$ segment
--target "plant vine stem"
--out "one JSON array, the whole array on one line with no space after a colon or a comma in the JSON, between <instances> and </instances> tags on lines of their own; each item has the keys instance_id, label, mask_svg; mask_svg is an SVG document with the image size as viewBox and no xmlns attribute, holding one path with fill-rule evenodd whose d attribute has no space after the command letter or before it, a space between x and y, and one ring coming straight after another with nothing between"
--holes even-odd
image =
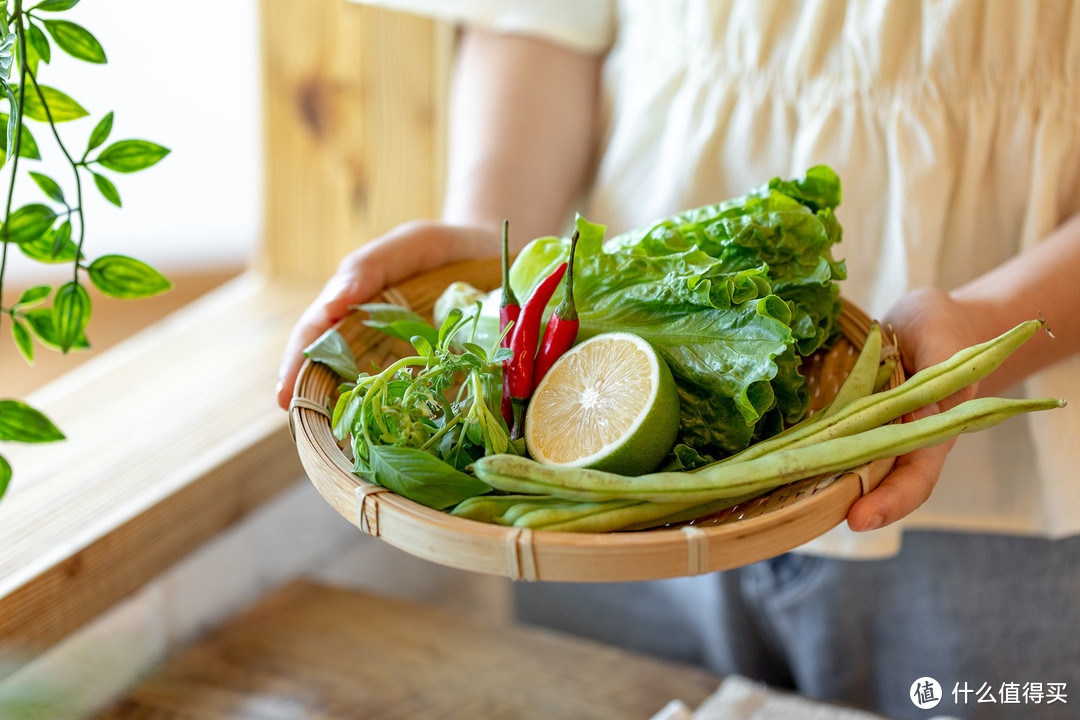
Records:
<instances>
[{"instance_id":1,"label":"plant vine stem","mask_svg":"<svg viewBox=\"0 0 1080 720\"><path fill-rule=\"evenodd\" d=\"M11 178L6 203L2 242L2 251L0 251L0 300L3 295L3 288L8 252L7 230L10 217L21 143L22 128L24 120L22 110L24 104L25 82L29 70L27 60L25 34L22 24L22 0L15 0L12 18L13 18L19 44L20 77L18 97L18 108L11 108L10 112L17 113L17 121L12 150L13 157L11 169Z\"/></svg>"},{"instance_id":2,"label":"plant vine stem","mask_svg":"<svg viewBox=\"0 0 1080 720\"><path fill-rule=\"evenodd\" d=\"M80 164L74 160L66 148L61 139L44 96L36 80L35 74L26 67L24 73L29 76L43 108L53 135L60 149L71 166L75 178L76 192L76 206L73 211L78 214L79 226L79 236L73 271L73 282L78 283L79 259L82 255L82 250L84 239L84 216L82 204L81 177L78 170ZM20 22L18 26L21 42L25 43L23 36L23 30ZM20 53L20 63L24 64L22 58L25 53ZM20 97L23 90L23 83L20 83ZM20 124L22 119L20 112Z\"/></svg>"}]
</instances>

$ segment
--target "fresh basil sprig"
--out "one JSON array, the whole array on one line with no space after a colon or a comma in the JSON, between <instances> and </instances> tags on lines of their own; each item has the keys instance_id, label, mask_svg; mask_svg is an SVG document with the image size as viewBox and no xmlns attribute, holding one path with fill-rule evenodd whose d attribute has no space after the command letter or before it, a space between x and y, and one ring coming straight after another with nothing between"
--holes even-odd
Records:
<instances>
[{"instance_id":1,"label":"fresh basil sprig","mask_svg":"<svg viewBox=\"0 0 1080 720\"><path fill-rule=\"evenodd\" d=\"M91 112L65 91L38 81L39 71L54 60L53 45L76 60L105 65L107 53L94 35L82 26L58 15L78 5L79 0L44 0L26 8L21 0L0 0L0 103L7 102L6 112L0 112L0 167L10 164L10 176L0 230L0 327L10 320L12 341L28 363L33 363L36 345L63 352L90 347L85 334L93 304L87 288L90 283L102 294L116 298L146 298L172 288L169 280L144 262L122 255L106 254L86 264L84 250L86 219L83 206L83 183L90 178L100 194L114 206L121 207L120 193L105 171L128 174L150 168L170 153L167 148L143 139L122 139L106 145L113 131L114 112L107 112L94 126L81 156L72 155L57 126L89 116ZM27 120L44 124L71 171L65 183L37 170L26 173L43 195L42 200L13 208L14 189L20 178L20 162L41 160L41 152L34 134L26 125ZM54 291L50 285L27 289L14 303L4 296L4 277L10 252L15 251L44 264L72 264L72 278ZM42 413L16 400L0 401L0 442L45 442L63 439L63 435ZM4 493L12 476L11 465L0 455L0 498Z\"/></svg>"},{"instance_id":2,"label":"fresh basil sprig","mask_svg":"<svg viewBox=\"0 0 1080 720\"><path fill-rule=\"evenodd\" d=\"M360 306L369 316L364 323L411 344L417 354L402 357L381 370L360 373L346 339L331 329L303 352L307 357L328 366L348 381L343 385L330 420L337 440L351 437L354 457L354 472L403 496L433 508L444 509L467 498L491 491L489 486L464 471L472 462L488 453L523 453L521 444L512 444L501 412L500 367L511 351L497 346L487 349L474 341L478 314L466 315L456 308L436 331L422 316L404 308L383 303ZM458 353L452 346L459 333L470 336Z\"/></svg>"}]
</instances>

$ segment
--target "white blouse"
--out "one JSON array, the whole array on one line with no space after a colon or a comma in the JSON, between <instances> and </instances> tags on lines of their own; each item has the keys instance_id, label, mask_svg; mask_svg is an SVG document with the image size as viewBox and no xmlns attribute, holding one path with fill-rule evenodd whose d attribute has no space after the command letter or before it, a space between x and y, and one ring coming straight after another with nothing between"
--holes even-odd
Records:
<instances>
[{"instance_id":1,"label":"white blouse","mask_svg":"<svg viewBox=\"0 0 1080 720\"><path fill-rule=\"evenodd\" d=\"M1035 244L1080 207L1080 5L1068 2L845 0L363 0L507 32L529 34L584 52L607 53L603 72L599 162L583 214L617 233L678 211L739 195L772 177L799 175L817 163L836 169L843 183L843 202L837 213L845 233L835 252L849 267L841 293L878 318L909 288L927 284L952 289ZM930 501L900 523L869 533L851 533L844 524L802 548L805 552L853 557L887 556L899 550L902 528L940 528L1059 537L1080 533L1080 357L1072 357L1028 380L1015 394L1066 398L1068 408L1018 418L958 441Z\"/></svg>"}]
</instances>

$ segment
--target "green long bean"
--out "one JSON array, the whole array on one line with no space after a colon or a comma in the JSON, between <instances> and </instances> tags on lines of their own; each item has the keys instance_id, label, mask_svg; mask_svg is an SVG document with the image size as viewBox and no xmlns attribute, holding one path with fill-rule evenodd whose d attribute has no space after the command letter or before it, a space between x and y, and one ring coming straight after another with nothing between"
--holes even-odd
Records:
<instances>
[{"instance_id":1,"label":"green long bean","mask_svg":"<svg viewBox=\"0 0 1080 720\"><path fill-rule=\"evenodd\" d=\"M503 491L554 495L570 500L590 502L619 499L634 499L660 503L700 503L757 492L823 473L849 469L874 460L903 454L919 448L941 444L960 434L987 429L1017 414L1062 407L1065 402L1055 399L1019 400L996 398L981 398L962 403L947 411L907 423L878 427L856 434L827 440L808 446L784 450L744 462L717 465L698 473L663 472L631 477L587 469L546 466L521 457L504 455L487 456L474 463L477 478Z\"/></svg>"},{"instance_id":2,"label":"green long bean","mask_svg":"<svg viewBox=\"0 0 1080 720\"><path fill-rule=\"evenodd\" d=\"M798 448L832 439L856 434L883 425L925 406L944 399L965 387L980 380L1002 364L1007 357L1031 337L1045 323L1039 319L1021 323L1011 330L989 341L963 349L944 362L921 370L896 388L862 397L849 403L837 412L788 434L783 434L757 444L735 455L713 464L749 461L781 450ZM697 469L698 474L712 465Z\"/></svg>"}]
</instances>

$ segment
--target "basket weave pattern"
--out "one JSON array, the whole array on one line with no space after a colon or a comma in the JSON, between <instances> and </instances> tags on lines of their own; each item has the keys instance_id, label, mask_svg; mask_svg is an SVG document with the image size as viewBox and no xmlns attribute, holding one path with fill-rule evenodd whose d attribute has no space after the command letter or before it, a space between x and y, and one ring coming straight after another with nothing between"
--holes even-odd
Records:
<instances>
[{"instance_id":1,"label":"basket weave pattern","mask_svg":"<svg viewBox=\"0 0 1080 720\"><path fill-rule=\"evenodd\" d=\"M299 376L295 395L304 401L289 410L302 463L316 489L339 513L362 530L412 554L451 567L528 580L575 581L629 581L697 574L741 566L786 552L838 525L857 498L877 485L892 467L892 459L875 461L837 477L812 478L784 486L758 498L676 527L600 534L567 533L514 528L462 519L420 505L354 476L349 451L334 439L327 417L310 406L325 406L335 396L339 378L325 366L305 361ZM850 369L870 327L870 318L847 302L839 319L843 336L829 352L809 357L805 371L811 396L811 409L819 409L831 400ZM454 264L420 275L384 292L383 300L404 305L429 318L435 301L450 283L461 280L486 290L499 286L501 264L495 259ZM373 363L380 368L410 350L406 344L365 326L358 315L350 315L336 327L350 345L362 370ZM905 379L899 364L888 382L892 388Z\"/></svg>"}]
</instances>

